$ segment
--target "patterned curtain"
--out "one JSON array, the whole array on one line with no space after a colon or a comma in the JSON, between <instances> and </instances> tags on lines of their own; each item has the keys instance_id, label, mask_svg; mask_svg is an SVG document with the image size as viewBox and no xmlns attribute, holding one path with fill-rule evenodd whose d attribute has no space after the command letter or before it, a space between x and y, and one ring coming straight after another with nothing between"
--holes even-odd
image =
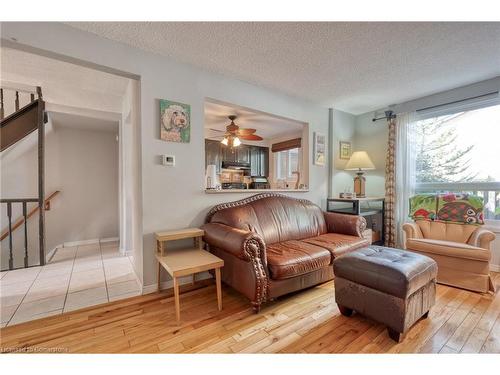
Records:
<instances>
[{"instance_id":1,"label":"patterned curtain","mask_svg":"<svg viewBox=\"0 0 500 375\"><path fill-rule=\"evenodd\" d=\"M396 118L388 119L388 145L386 157L385 184L385 220L384 224L385 234L385 246L391 247L395 247L396 241L396 220L395 216L396 190L396 178L395 174L396 170L395 154L396 138Z\"/></svg>"}]
</instances>

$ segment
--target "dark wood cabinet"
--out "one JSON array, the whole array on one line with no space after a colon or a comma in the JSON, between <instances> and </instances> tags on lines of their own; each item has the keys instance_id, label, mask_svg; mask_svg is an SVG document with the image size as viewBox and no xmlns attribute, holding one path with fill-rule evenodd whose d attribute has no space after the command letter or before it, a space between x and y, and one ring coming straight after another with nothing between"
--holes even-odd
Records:
<instances>
[{"instance_id":1,"label":"dark wood cabinet","mask_svg":"<svg viewBox=\"0 0 500 375\"><path fill-rule=\"evenodd\" d=\"M220 173L222 161L237 162L242 162L251 163L251 176L268 176L269 170L269 148L265 147L248 145L240 145L239 147L231 149L221 144L219 141L206 139L205 142L205 166L212 164L217 165L217 173Z\"/></svg>"},{"instance_id":2,"label":"dark wood cabinet","mask_svg":"<svg viewBox=\"0 0 500 375\"><path fill-rule=\"evenodd\" d=\"M221 165L224 158L223 150L220 146L220 142L206 139L205 142L205 159L206 163L205 168L211 164L216 165L217 169L217 173L221 173Z\"/></svg>"},{"instance_id":3,"label":"dark wood cabinet","mask_svg":"<svg viewBox=\"0 0 500 375\"><path fill-rule=\"evenodd\" d=\"M269 167L269 148L265 147L254 146L250 146L250 150L251 174L253 176L264 176L268 177Z\"/></svg>"}]
</instances>

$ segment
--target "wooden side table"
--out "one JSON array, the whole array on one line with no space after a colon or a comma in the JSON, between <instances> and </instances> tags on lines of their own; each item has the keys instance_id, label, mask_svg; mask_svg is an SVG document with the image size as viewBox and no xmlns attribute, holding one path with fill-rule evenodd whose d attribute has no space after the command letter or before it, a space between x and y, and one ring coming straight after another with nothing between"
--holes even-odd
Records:
<instances>
[{"instance_id":1,"label":"wooden side table","mask_svg":"<svg viewBox=\"0 0 500 375\"><path fill-rule=\"evenodd\" d=\"M193 283L195 273L211 270L215 269L218 307L219 311L222 310L221 268L225 264L223 260L208 252L202 249L202 238L204 231L198 228L187 228L187 229L159 232L155 233L156 243L157 241L156 257L158 261L158 290L160 290L160 275L162 267L169 273L173 280L176 315L177 322L180 322L180 309L179 286L178 278L184 276L193 275ZM175 249L167 250L165 242L184 239L193 238L194 242L194 248L189 248Z\"/></svg>"}]
</instances>

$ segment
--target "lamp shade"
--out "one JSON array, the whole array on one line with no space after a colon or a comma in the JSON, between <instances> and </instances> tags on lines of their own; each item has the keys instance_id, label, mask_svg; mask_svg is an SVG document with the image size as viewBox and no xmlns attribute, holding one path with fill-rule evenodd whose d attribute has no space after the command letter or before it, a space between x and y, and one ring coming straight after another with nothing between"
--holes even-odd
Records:
<instances>
[{"instance_id":1,"label":"lamp shade","mask_svg":"<svg viewBox=\"0 0 500 375\"><path fill-rule=\"evenodd\" d=\"M346 165L345 170L372 170L376 168L368 155L365 151L357 151L352 154L352 155Z\"/></svg>"}]
</instances>

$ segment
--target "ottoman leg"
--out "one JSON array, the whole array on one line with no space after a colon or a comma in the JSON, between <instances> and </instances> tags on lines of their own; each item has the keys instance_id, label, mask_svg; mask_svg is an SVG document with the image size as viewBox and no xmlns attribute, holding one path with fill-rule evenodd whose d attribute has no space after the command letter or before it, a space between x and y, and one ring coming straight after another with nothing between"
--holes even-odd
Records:
<instances>
[{"instance_id":1,"label":"ottoman leg","mask_svg":"<svg viewBox=\"0 0 500 375\"><path fill-rule=\"evenodd\" d=\"M402 336L403 336L401 333L394 330L388 327L387 330L388 330L388 334L390 338L398 343L401 342Z\"/></svg>"},{"instance_id":2,"label":"ottoman leg","mask_svg":"<svg viewBox=\"0 0 500 375\"><path fill-rule=\"evenodd\" d=\"M342 315L343 315L348 317L352 315L353 311L353 309L348 308L339 304L338 303L338 307Z\"/></svg>"}]
</instances>

